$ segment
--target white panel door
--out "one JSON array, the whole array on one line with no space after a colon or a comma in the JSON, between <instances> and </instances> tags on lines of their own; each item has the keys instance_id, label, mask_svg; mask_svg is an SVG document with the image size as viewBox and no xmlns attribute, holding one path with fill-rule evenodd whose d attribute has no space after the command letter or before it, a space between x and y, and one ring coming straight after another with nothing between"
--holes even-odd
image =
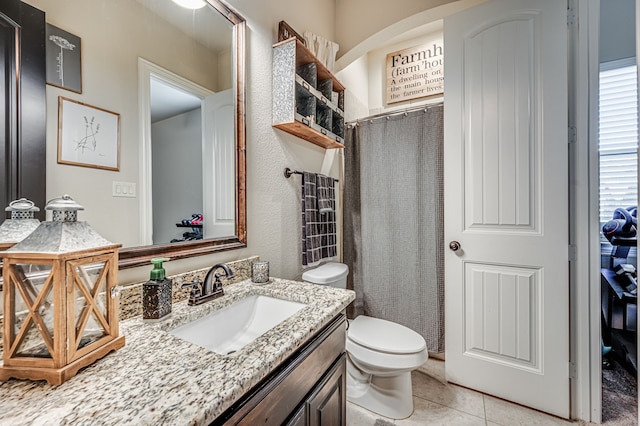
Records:
<instances>
[{"instance_id":1,"label":"white panel door","mask_svg":"<svg viewBox=\"0 0 640 426\"><path fill-rule=\"evenodd\" d=\"M569 318L568 271L567 22L566 2L555 0L493 0L446 19L444 24L445 68L445 242L452 242L445 258L446 365L447 379L452 382L563 417L569 416Z\"/></svg>"},{"instance_id":2,"label":"white panel door","mask_svg":"<svg viewBox=\"0 0 640 426\"><path fill-rule=\"evenodd\" d=\"M203 124L203 238L210 238L226 237L235 235L235 144L234 111L233 94L231 90L225 90L208 96L202 101Z\"/></svg>"}]
</instances>

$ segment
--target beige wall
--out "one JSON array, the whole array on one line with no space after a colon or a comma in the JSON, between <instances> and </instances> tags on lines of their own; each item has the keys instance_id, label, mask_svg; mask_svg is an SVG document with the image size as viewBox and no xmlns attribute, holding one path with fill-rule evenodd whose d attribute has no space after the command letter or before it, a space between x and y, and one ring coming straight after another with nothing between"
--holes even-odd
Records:
<instances>
[{"instance_id":1,"label":"beige wall","mask_svg":"<svg viewBox=\"0 0 640 426\"><path fill-rule=\"evenodd\" d=\"M299 279L302 274L300 248L301 230L300 211L300 176L295 175L288 179L283 177L284 167L300 170L321 172L325 153L324 149L272 127L272 46L277 40L278 21L284 20L300 33L308 30L329 38L334 38L334 0L272 0L268 2L257 2L253 0L229 0L228 2L247 20L247 191L248 198L247 215L248 249L219 254L216 258L235 259L255 255L270 261L271 274L277 277ZM339 172L337 160L331 169L331 175L338 178Z\"/></svg>"},{"instance_id":2,"label":"beige wall","mask_svg":"<svg viewBox=\"0 0 640 426\"><path fill-rule=\"evenodd\" d=\"M487 0L462 0L451 2L439 2L445 4L422 11L395 22L388 21L388 26L373 34L368 34L368 38L358 41L358 45L347 52L337 61L337 76L347 88L346 102L347 106L345 113L348 121L380 113L441 101L443 97L422 98L404 102L386 104L386 55L392 52L432 42L436 39L442 37L443 27L443 19L450 15L483 2ZM410 0L399 0L396 2L379 5L384 9L381 15L398 13L395 9L405 10L414 3ZM339 26L338 33L350 30L357 26L353 25L347 28ZM338 0L338 10L345 6L344 1ZM348 0L346 3L358 3L353 0ZM345 23L338 18L338 22ZM369 11L375 10L369 7Z\"/></svg>"},{"instance_id":3,"label":"beige wall","mask_svg":"<svg viewBox=\"0 0 640 426\"><path fill-rule=\"evenodd\" d=\"M284 179L283 171L286 166L300 170L321 171L325 150L271 127L272 92L272 46L277 40L277 28L279 20L285 20L299 32L309 31L334 39L334 0L306 1L302 3L298 0L272 0L268 2L257 2L250 0L228 0L229 4L247 19L247 217L248 248L216 254L165 263L168 274L209 266L215 263L241 259L255 254L271 262L271 276L299 279L303 270L300 265L300 176ZM149 267L120 271L120 282L127 283L147 279ZM330 170L331 175L338 176L337 160Z\"/></svg>"},{"instance_id":4,"label":"beige wall","mask_svg":"<svg viewBox=\"0 0 640 426\"><path fill-rule=\"evenodd\" d=\"M302 272L300 264L300 176L284 179L283 168L289 167L299 170L321 171L339 177L339 160L324 164L325 150L271 127L272 45L276 42L278 21L285 20L300 33L308 30L333 40L337 39L337 28L354 28L354 34L366 34L355 27L371 28L360 12L346 22L343 14L349 13L342 1L326 0L272 0L268 2L256 2L252 0L227 0L247 21L247 216L248 248L218 254L168 262L165 267L170 274L255 255L271 261L271 275L286 278L299 279ZM138 72L134 61L103 61L105 50L85 54L83 64L94 54L98 65L83 69L86 92L77 97L53 87L47 87L49 101L47 149L48 183L47 193L50 198L65 191L80 201L94 193L97 199L110 197L112 180L138 182L137 89L136 79L117 87L105 87L98 77L101 67ZM56 165L57 94L61 94L119 112L122 116L123 128L121 154L121 172L116 172ZM404 0L410 8L398 7L396 1L381 11L373 7L364 7L365 13L389 16L389 27L360 44L366 51L347 62L343 61L343 67L353 64L353 73L338 73L339 77L347 86L353 81L354 92L361 93L348 108L352 119L370 108L368 73L375 64L367 63L371 58L363 58L369 51L381 49L397 36L435 20L443 13L440 7L393 25L392 19L402 18L385 12L390 8L397 8L410 13L422 2ZM108 219L109 229L93 226L102 234L116 242L124 242L130 232L137 237L138 199L118 198L118 208L101 210L91 204L81 218L92 224ZM105 27L100 30L112 42L103 49L110 49L125 41L120 21L97 14ZM120 280L123 284L147 279L149 267L120 271ZM64 21L71 10L60 10L56 1L57 13L48 13L48 21L74 32ZM99 23L86 24L76 31L84 40ZM37 7L46 8L47 0L29 0ZM114 238L109 234L116 228L122 237ZM125 131L124 125L132 122L135 127ZM483 0L466 0L462 3L477 3ZM189 71L172 69L179 73ZM180 65L170 60L172 66ZM363 75L367 84L361 83Z\"/></svg>"},{"instance_id":5,"label":"beige wall","mask_svg":"<svg viewBox=\"0 0 640 426\"><path fill-rule=\"evenodd\" d=\"M336 70L345 68L354 61L371 51L410 38L417 37L432 30L421 28L459 11L480 3L487 0L397 0L393 1L379 0L336 0L336 41L341 45L337 57Z\"/></svg>"},{"instance_id":6,"label":"beige wall","mask_svg":"<svg viewBox=\"0 0 640 426\"><path fill-rule=\"evenodd\" d=\"M179 47L169 49L166 44L175 39L168 34L163 46L139 48L130 44L141 22L130 12L117 17L88 6L86 0L69 0L52 2L45 0L28 0L30 4L47 12L47 21L81 37L83 45L83 94L77 94L47 85L47 195L49 199L68 192L87 209L80 213L80 219L88 221L96 230L110 240L127 245L135 244L139 235L139 198L111 198L112 181L139 182L139 147L137 87L137 56L144 50L146 58L207 87L202 75L194 75L192 67L176 56L178 51L187 51ZM332 39L335 33L334 20L335 9L333 0L307 1L303 8L297 0L277 0L266 3L247 0L234 0L229 3L247 18L247 139L248 248L166 263L165 267L170 274L255 255L271 261L272 275L287 278L299 278L301 274L299 247L300 233L299 175L288 180L283 177L284 166L304 170L320 171L326 150L271 128L271 90L272 44L276 42L278 22L284 19L300 32L308 30ZM121 167L119 172L57 164L57 99L59 95L71 98L117 112L121 115ZM120 281L124 284L148 278L148 267L120 271ZM128 75L119 81L108 83L105 74ZM84 12L96 19L73 20L75 14ZM335 165L330 172L337 176L339 170ZM215 61L207 66L208 70L216 69ZM195 54L200 60L211 55ZM127 2L117 1L120 6Z\"/></svg>"},{"instance_id":7,"label":"beige wall","mask_svg":"<svg viewBox=\"0 0 640 426\"><path fill-rule=\"evenodd\" d=\"M336 21L337 25L336 40L340 45L338 57L342 56L360 43L376 33L402 20L420 13L426 10L449 3L455 2L455 0L399 0L394 1L382 0L336 0Z\"/></svg>"}]
</instances>

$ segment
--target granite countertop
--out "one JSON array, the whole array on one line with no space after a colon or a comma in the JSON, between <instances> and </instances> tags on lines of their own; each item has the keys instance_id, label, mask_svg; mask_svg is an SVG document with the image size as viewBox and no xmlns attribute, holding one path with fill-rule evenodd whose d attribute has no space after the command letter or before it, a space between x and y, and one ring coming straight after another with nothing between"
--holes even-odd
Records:
<instances>
[{"instance_id":1,"label":"granite countertop","mask_svg":"<svg viewBox=\"0 0 640 426\"><path fill-rule=\"evenodd\" d=\"M82 370L76 376L59 386L50 385L43 381L11 380L0 384L0 425L112 425L135 424L206 425L222 413L345 308L354 298L353 291L273 278L267 285L257 285L248 280L225 287L225 296L199 306L187 306L186 302L174 303L172 315L156 323L144 322L140 317L120 322L120 334L126 336L125 347L108 355ZM169 334L169 330L221 308L249 295L265 295L309 304L304 308L232 355L219 355Z\"/></svg>"}]
</instances>

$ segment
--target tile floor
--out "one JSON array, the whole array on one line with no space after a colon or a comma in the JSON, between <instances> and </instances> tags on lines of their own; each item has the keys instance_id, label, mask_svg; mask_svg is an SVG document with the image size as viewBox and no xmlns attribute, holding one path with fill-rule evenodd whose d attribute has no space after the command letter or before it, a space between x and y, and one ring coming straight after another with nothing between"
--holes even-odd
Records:
<instances>
[{"instance_id":1,"label":"tile floor","mask_svg":"<svg viewBox=\"0 0 640 426\"><path fill-rule=\"evenodd\" d=\"M395 420L382 417L352 403L347 404L347 426L411 426L416 425L479 426L558 425L585 425L585 423L568 421L511 403L471 390L447 383L445 379L444 365L443 361L431 359L412 374L414 399L414 412L411 417L401 420Z\"/></svg>"}]
</instances>

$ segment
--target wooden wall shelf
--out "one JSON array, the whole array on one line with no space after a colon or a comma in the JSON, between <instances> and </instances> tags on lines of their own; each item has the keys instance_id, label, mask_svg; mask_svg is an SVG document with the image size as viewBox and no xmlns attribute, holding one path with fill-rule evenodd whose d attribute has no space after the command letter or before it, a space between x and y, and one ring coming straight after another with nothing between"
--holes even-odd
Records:
<instances>
[{"instance_id":1,"label":"wooden wall shelf","mask_svg":"<svg viewBox=\"0 0 640 426\"><path fill-rule=\"evenodd\" d=\"M273 45L273 126L324 148L344 148L344 87L337 79L311 52L300 40L294 37Z\"/></svg>"}]
</instances>

